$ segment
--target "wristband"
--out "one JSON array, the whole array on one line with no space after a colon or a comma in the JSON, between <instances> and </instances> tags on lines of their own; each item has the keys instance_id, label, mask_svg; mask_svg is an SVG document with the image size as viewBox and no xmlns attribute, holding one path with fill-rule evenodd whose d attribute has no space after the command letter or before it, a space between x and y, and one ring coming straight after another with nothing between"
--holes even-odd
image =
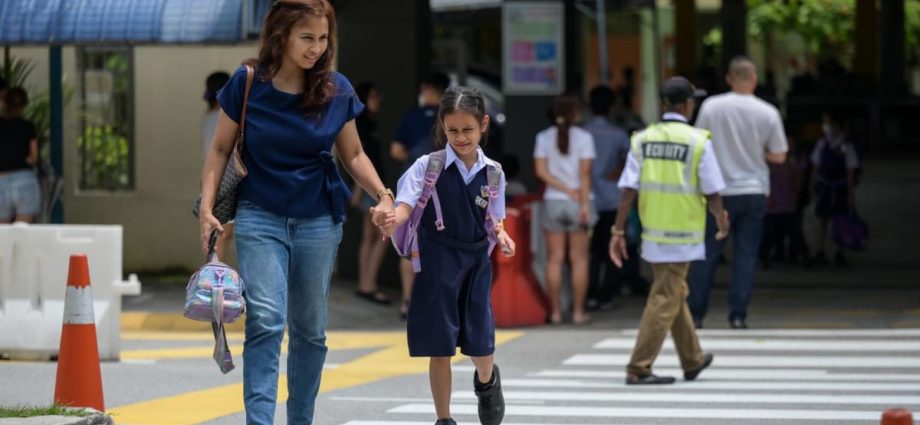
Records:
<instances>
[{"instance_id":1,"label":"wristband","mask_svg":"<svg viewBox=\"0 0 920 425\"><path fill-rule=\"evenodd\" d=\"M610 230L612 235L614 236L618 236L622 237L625 236L625 231L623 230L617 229L615 225L613 226L612 226Z\"/></svg>"}]
</instances>

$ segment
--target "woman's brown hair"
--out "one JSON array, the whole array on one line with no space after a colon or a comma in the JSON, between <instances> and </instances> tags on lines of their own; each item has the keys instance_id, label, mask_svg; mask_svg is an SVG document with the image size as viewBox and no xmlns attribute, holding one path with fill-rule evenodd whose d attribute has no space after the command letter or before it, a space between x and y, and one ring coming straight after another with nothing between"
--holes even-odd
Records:
<instances>
[{"instance_id":1,"label":"woman's brown hair","mask_svg":"<svg viewBox=\"0 0 920 425\"><path fill-rule=\"evenodd\" d=\"M580 100L575 94L565 93L554 98L552 111L555 125L557 129L557 147L560 153L567 156L569 149L569 131L572 125L574 125L581 107Z\"/></svg>"},{"instance_id":2,"label":"woman's brown hair","mask_svg":"<svg viewBox=\"0 0 920 425\"><path fill-rule=\"evenodd\" d=\"M328 45L326 50L311 69L304 70L305 75L301 105L308 115L318 115L335 94L335 86L333 74L333 63L336 53L337 44L335 11L327 0L275 0L264 21L259 58L249 60L244 63L254 66L260 79L264 81L271 80L281 68L287 42L293 27L310 18L326 18L329 29Z\"/></svg>"}]
</instances>

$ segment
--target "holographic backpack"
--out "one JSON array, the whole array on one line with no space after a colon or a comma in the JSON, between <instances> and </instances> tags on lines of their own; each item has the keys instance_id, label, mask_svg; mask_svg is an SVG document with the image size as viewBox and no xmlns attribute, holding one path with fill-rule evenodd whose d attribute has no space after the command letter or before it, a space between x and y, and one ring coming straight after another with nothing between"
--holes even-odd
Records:
<instances>
[{"instance_id":1,"label":"holographic backpack","mask_svg":"<svg viewBox=\"0 0 920 425\"><path fill-rule=\"evenodd\" d=\"M190 279L187 288L184 316L193 320L211 322L215 340L215 347L213 357L224 374L230 372L234 367L231 354L226 339L224 324L234 322L246 312L246 303L243 296L244 284L237 271L226 264L219 261L215 248L218 233L215 229L210 238L207 261Z\"/></svg>"}]
</instances>

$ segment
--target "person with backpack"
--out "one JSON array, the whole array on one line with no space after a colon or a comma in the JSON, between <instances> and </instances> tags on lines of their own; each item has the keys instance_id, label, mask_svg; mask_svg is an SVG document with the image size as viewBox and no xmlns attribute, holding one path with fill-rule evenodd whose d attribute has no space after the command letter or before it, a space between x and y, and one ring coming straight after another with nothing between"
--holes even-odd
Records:
<instances>
[{"instance_id":1,"label":"person with backpack","mask_svg":"<svg viewBox=\"0 0 920 425\"><path fill-rule=\"evenodd\" d=\"M485 156L480 146L490 124L483 96L476 89L452 88L447 90L440 102L436 123L436 146L441 149L418 159L398 181L396 211L387 215L381 228L385 234L392 235L394 245L401 256L410 257L416 274L407 316L408 345L411 357L430 357L429 377L437 418L436 425L456 425L450 413L452 383L451 360L459 346L462 353L470 357L475 365L474 390L478 398L478 410L481 424L499 425L504 415L504 403L498 366L494 364L495 338L490 296L492 281L491 251L497 244L506 256L514 256L515 244L502 227L505 211L504 193L506 182L499 163Z\"/></svg>"},{"instance_id":2,"label":"person with backpack","mask_svg":"<svg viewBox=\"0 0 920 425\"><path fill-rule=\"evenodd\" d=\"M428 75L419 83L418 106L411 109L404 114L401 119L390 148L390 156L402 165L402 171L406 170L420 157L431 152L433 143L432 138L437 112L438 105L445 91L450 85L450 78L444 73L436 72ZM399 310L401 319L406 319L410 297L412 290L414 275L411 263L405 260L400 262L399 270L402 289L402 297Z\"/></svg>"},{"instance_id":3,"label":"person with backpack","mask_svg":"<svg viewBox=\"0 0 920 425\"><path fill-rule=\"evenodd\" d=\"M855 147L850 140L846 128L846 120L839 112L823 114L823 134L816 144L810 158L812 165L812 182L816 205L815 211L820 223L814 261L815 265L826 265L828 261L825 252L825 243L828 238L829 223L835 216L855 213L855 188L859 163ZM842 247L838 245L834 260L836 265L844 267L847 263Z\"/></svg>"}]
</instances>

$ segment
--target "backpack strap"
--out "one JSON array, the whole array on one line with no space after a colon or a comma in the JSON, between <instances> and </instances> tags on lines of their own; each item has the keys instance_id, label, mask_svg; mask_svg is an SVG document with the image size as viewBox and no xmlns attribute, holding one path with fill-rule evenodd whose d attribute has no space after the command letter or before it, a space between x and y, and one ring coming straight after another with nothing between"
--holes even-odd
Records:
<instances>
[{"instance_id":1,"label":"backpack strap","mask_svg":"<svg viewBox=\"0 0 920 425\"><path fill-rule=\"evenodd\" d=\"M435 186L442 171L446 160L446 150L440 150L431 153L428 157L429 159L425 174L422 192L410 217L408 224L408 232L410 232L411 244L410 256L414 270L417 274L421 269L420 263L417 231L425 208L429 200L433 200L436 214L436 219L435 223L439 231L444 229L442 212Z\"/></svg>"},{"instance_id":2,"label":"backpack strap","mask_svg":"<svg viewBox=\"0 0 920 425\"><path fill-rule=\"evenodd\" d=\"M497 234L494 227L498 223L493 206L499 195L502 172L500 165L489 164L486 168L487 170L487 181L489 192L489 200L486 213L485 224L485 228L489 241L489 247L488 254L491 255L492 251L497 243Z\"/></svg>"},{"instance_id":3,"label":"backpack strap","mask_svg":"<svg viewBox=\"0 0 920 425\"><path fill-rule=\"evenodd\" d=\"M212 329L214 333L215 343L213 357L223 374L229 373L235 367L232 360L232 356L229 349L226 337L224 325L224 288L223 283L212 287ZM223 280L219 277L216 281L220 282Z\"/></svg>"}]
</instances>

